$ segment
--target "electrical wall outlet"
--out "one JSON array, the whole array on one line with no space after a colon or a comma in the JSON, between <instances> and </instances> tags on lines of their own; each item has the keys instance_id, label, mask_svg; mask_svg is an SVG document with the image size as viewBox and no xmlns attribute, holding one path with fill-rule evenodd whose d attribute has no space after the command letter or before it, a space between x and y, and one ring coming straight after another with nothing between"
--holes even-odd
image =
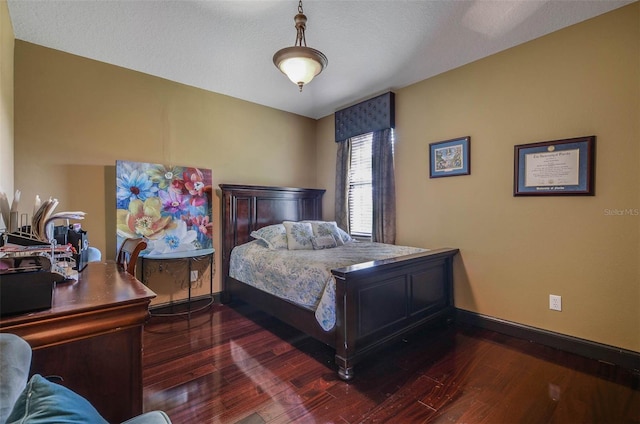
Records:
<instances>
[{"instance_id":1,"label":"electrical wall outlet","mask_svg":"<svg viewBox=\"0 0 640 424\"><path fill-rule=\"evenodd\" d=\"M194 282L197 281L198 277L198 271L196 270L192 270L190 273L190 282Z\"/></svg>"},{"instance_id":2,"label":"electrical wall outlet","mask_svg":"<svg viewBox=\"0 0 640 424\"><path fill-rule=\"evenodd\" d=\"M561 296L555 295L549 295L549 309L557 311L561 311L562 309L562 303Z\"/></svg>"}]
</instances>

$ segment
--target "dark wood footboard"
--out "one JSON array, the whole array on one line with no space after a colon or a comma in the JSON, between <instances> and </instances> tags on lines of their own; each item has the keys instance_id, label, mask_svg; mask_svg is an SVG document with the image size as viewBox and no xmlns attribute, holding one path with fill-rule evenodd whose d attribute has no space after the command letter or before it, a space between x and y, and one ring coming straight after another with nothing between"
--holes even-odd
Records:
<instances>
[{"instance_id":1,"label":"dark wood footboard","mask_svg":"<svg viewBox=\"0 0 640 424\"><path fill-rule=\"evenodd\" d=\"M347 380L353 378L353 365L363 357L396 341L404 335L432 321L438 320L444 323L453 318L454 311L453 300L453 257L458 253L458 249L440 249L392 259L365 263L338 269L332 271L336 281L336 332L335 336L336 362L339 368L340 377Z\"/></svg>"}]
</instances>

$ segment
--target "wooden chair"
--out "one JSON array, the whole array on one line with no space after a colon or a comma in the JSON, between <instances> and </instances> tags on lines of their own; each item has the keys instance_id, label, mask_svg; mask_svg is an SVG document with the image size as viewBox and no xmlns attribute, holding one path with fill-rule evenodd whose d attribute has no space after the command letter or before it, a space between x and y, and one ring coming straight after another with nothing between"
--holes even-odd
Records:
<instances>
[{"instance_id":1,"label":"wooden chair","mask_svg":"<svg viewBox=\"0 0 640 424\"><path fill-rule=\"evenodd\" d=\"M146 249L147 245L143 238L128 238L123 241L117 255L117 262L119 266L135 277L135 273L138 256L142 250Z\"/></svg>"}]
</instances>

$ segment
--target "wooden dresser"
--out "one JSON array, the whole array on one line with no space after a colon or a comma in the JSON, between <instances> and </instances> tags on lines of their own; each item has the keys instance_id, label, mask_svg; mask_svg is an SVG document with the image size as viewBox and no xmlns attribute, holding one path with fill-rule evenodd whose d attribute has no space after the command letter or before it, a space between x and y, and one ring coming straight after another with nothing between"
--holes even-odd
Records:
<instances>
[{"instance_id":1,"label":"wooden dresser","mask_svg":"<svg viewBox=\"0 0 640 424\"><path fill-rule=\"evenodd\" d=\"M25 339L32 346L33 352L31 372L47 376L59 376L63 379L62 384L88 399L104 418L111 422L120 422L142 413L142 342L143 326L149 315L149 304L155 294L134 277L118 269L116 263L104 263L92 262L82 271L78 281L59 283L54 290L52 308L44 311L6 317L0 319L0 332L14 333Z\"/></svg>"}]
</instances>

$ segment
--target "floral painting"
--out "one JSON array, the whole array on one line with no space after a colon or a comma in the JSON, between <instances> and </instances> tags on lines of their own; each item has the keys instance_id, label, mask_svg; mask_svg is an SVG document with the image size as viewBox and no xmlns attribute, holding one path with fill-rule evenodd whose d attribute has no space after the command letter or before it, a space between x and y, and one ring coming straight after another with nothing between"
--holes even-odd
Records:
<instances>
[{"instance_id":1,"label":"floral painting","mask_svg":"<svg viewBox=\"0 0 640 424\"><path fill-rule=\"evenodd\" d=\"M212 230L210 197L212 180L211 170L193 167L177 166L167 166L158 164L124 161L116 161L117 238L119 247L125 238L134 237L144 237L148 244L145 254L165 254L212 248Z\"/></svg>"}]
</instances>

